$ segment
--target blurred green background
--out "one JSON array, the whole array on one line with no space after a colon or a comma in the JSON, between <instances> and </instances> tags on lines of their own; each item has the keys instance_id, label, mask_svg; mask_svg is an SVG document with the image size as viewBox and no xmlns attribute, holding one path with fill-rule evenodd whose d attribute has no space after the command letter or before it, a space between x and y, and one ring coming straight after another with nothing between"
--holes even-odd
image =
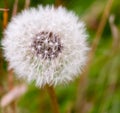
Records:
<instances>
[{"instance_id":1,"label":"blurred green background","mask_svg":"<svg viewBox=\"0 0 120 113\"><path fill-rule=\"evenodd\" d=\"M104 28L98 45L93 58L91 62L88 74L82 75L77 79L73 82L68 85L64 86L57 86L55 89L59 104L61 113L120 113L120 0L113 0L112 6ZM72 10L86 23L87 31L89 35L88 40L90 48L95 38L97 30L106 6L110 0L62 0L58 0L58 5L63 4L68 10ZM12 112L12 109L16 109L16 112L17 113L52 113L49 97L45 90L41 89L35 87L34 84L30 84L25 94L14 100L15 108L12 107L12 104L10 104L5 107L0 107L0 113L16 113L14 112ZM0 99L2 99L10 90L9 86L9 82L7 68L7 64L3 57L2 53L2 49L0 47ZM0 8L5 8L5 7L9 8L8 15L9 19L7 20L10 21L13 10L15 0L0 0ZM55 4L55 0L31 0L30 7L36 7L40 4L44 5L51 4ZM3 23L5 13L4 11L0 11L0 40L2 39L3 33L3 28L4 30ZM25 0L18 0L18 12L24 9L25 4ZM14 79L13 88L24 82L22 81L16 80L15 76Z\"/></svg>"}]
</instances>

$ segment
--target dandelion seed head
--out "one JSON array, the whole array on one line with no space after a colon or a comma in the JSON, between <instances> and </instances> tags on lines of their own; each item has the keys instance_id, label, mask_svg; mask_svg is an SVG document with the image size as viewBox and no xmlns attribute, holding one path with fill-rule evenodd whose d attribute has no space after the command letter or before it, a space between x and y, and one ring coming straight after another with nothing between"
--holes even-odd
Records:
<instances>
[{"instance_id":1,"label":"dandelion seed head","mask_svg":"<svg viewBox=\"0 0 120 113\"><path fill-rule=\"evenodd\" d=\"M36 85L37 86L41 87L47 84L52 85L65 84L75 79L82 71L85 64L86 64L87 56L88 49L86 39L87 41L87 36L85 26L83 22L79 20L79 19L73 12L69 11L62 7L54 8L54 6L50 6L42 7L44 6L40 6L37 8L33 8L25 10L21 13L14 17L12 19L5 31L4 34L4 39L2 40L2 44L4 52L4 55L7 61L9 61L9 68L13 68L15 72L17 77L22 78L28 81L28 82L35 81Z\"/></svg>"}]
</instances>

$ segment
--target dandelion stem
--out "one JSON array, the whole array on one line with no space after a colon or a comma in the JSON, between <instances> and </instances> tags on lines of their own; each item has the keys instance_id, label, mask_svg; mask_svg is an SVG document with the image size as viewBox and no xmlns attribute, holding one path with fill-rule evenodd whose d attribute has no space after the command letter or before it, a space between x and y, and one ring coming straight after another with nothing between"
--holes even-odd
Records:
<instances>
[{"instance_id":1,"label":"dandelion stem","mask_svg":"<svg viewBox=\"0 0 120 113\"><path fill-rule=\"evenodd\" d=\"M46 88L51 100L51 104L53 111L53 113L60 113L59 110L59 108L56 95L54 90L53 86L46 85Z\"/></svg>"}]
</instances>

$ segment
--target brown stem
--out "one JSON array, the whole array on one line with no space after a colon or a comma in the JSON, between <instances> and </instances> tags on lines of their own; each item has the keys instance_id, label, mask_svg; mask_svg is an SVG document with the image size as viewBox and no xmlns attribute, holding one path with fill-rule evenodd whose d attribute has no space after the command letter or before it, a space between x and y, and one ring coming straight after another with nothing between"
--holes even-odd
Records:
<instances>
[{"instance_id":1,"label":"brown stem","mask_svg":"<svg viewBox=\"0 0 120 113\"><path fill-rule=\"evenodd\" d=\"M60 113L59 110L59 106L57 100L57 99L53 86L46 85L46 88L51 100L51 104L53 111L53 113Z\"/></svg>"},{"instance_id":2,"label":"brown stem","mask_svg":"<svg viewBox=\"0 0 120 113\"><path fill-rule=\"evenodd\" d=\"M7 25L8 21L8 10L6 10L4 9L8 9L8 1L6 0L4 0L4 4L5 6L4 7L6 8L0 10L4 10L4 11L3 14L3 28L5 29Z\"/></svg>"}]
</instances>

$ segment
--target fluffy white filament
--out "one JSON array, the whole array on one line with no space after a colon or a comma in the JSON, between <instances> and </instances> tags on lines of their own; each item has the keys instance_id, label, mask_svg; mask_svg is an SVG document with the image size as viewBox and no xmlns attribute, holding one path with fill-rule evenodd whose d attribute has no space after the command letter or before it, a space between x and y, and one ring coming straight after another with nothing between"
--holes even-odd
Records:
<instances>
[{"instance_id":1,"label":"fluffy white filament","mask_svg":"<svg viewBox=\"0 0 120 113\"><path fill-rule=\"evenodd\" d=\"M48 6L44 7L40 6L37 8L33 8L26 10L14 17L12 19L4 33L4 38L2 41L2 43L4 51L4 55L6 59L10 64L9 68L13 68L15 72L19 78L23 78L30 82L35 80L36 85L40 87L41 87L47 84L52 85L62 84L67 83L77 77L81 72L86 62L86 58L88 49L86 41L86 37L87 37L84 24L83 22L79 21L79 18L72 12L67 11L66 9L61 7L57 8L57 9L52 6ZM45 59L35 54L33 54L34 48L31 48L31 44L33 43L33 38L39 33L44 32L52 32L53 34L57 34L60 38L61 43L63 47L62 51L56 56L57 57L52 59L52 53L49 54L51 54L50 59ZM53 47L53 45L52 41L48 44ZM38 49L40 49L42 45L37 45ZM58 43L54 43L55 46L58 46ZM37 38L38 40L42 37L38 36ZM47 54L46 50L44 54Z\"/></svg>"}]
</instances>

